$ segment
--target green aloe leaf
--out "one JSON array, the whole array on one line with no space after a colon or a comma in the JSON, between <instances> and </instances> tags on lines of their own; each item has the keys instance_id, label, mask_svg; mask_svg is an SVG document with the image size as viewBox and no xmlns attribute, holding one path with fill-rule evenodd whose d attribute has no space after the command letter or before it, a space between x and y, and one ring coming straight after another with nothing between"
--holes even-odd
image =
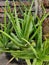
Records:
<instances>
[{"instance_id":1,"label":"green aloe leaf","mask_svg":"<svg viewBox=\"0 0 49 65\"><path fill-rule=\"evenodd\" d=\"M36 57L38 58L37 53L35 49L36 48L32 48L34 47L30 44L31 43L26 40L27 39L22 38L26 43L27 41L27 43L30 47Z\"/></svg>"},{"instance_id":2,"label":"green aloe leaf","mask_svg":"<svg viewBox=\"0 0 49 65\"><path fill-rule=\"evenodd\" d=\"M1 33L5 35L13 41L15 45L22 46L24 45L18 43L16 40L6 33L4 31L0 30Z\"/></svg>"},{"instance_id":3,"label":"green aloe leaf","mask_svg":"<svg viewBox=\"0 0 49 65\"><path fill-rule=\"evenodd\" d=\"M19 41L19 38L13 33L11 33L11 35L17 42L22 43L20 39Z\"/></svg>"},{"instance_id":4,"label":"green aloe leaf","mask_svg":"<svg viewBox=\"0 0 49 65\"><path fill-rule=\"evenodd\" d=\"M49 61L49 55L46 55L44 59L44 61Z\"/></svg>"},{"instance_id":5,"label":"green aloe leaf","mask_svg":"<svg viewBox=\"0 0 49 65\"><path fill-rule=\"evenodd\" d=\"M16 6L14 1L14 6L15 16L16 26L19 33L21 34L21 29L19 21L16 10Z\"/></svg>"}]
</instances>

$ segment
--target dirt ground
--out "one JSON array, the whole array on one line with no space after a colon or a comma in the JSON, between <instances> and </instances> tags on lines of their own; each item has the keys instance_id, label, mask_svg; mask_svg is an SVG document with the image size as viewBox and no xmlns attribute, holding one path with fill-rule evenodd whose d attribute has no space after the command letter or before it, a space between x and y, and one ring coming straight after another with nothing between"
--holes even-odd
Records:
<instances>
[{"instance_id":1,"label":"dirt ground","mask_svg":"<svg viewBox=\"0 0 49 65\"><path fill-rule=\"evenodd\" d=\"M4 53L0 55L0 65L6 65L9 60L7 59L5 53ZM7 65L19 65L15 63L14 63L10 63Z\"/></svg>"}]
</instances>

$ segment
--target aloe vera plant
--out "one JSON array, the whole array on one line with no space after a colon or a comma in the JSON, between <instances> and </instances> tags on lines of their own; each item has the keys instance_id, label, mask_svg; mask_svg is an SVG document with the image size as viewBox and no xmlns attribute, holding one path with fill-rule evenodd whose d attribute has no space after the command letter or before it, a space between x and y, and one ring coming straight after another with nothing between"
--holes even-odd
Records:
<instances>
[{"instance_id":1,"label":"aloe vera plant","mask_svg":"<svg viewBox=\"0 0 49 65\"><path fill-rule=\"evenodd\" d=\"M14 12L13 14L10 10L10 6L9 5L8 0L5 2L8 4L7 8L9 11L6 11L5 13L5 17L7 15L9 19L10 23L11 22L14 32L12 31L9 30L11 29L7 29L7 31L6 33L6 29L7 27L6 28L6 23L5 21L5 26L4 24L5 28L2 29L5 29L5 30L0 30L0 34L1 32L0 37L1 35L0 42L1 46L3 44L1 42L2 38L2 34L4 36L5 42L3 41L5 44L7 42L6 46L7 44L8 48L7 46L8 50L7 50L5 46L5 49L2 49L1 47L0 52L10 52L13 57L17 59L17 58L21 58L26 60L27 64L28 65L42 65L43 63L43 61L49 61L49 50L48 52L49 48L49 39L45 38L47 39L44 41L42 39L42 24L45 19L49 14L49 13L45 13L42 17L41 19L37 16L36 16L31 13L33 2L32 3L30 7L29 12L26 7L25 12L23 12L23 17L25 18L19 18L17 13L16 10L16 6L14 2ZM31 64L30 59L33 59L33 61ZM13 45L14 47L16 49L13 49ZM9 51L9 47L10 45L10 49ZM8 39L11 41L6 40ZM7 24L8 28L10 26L8 26ZM7 33L9 31L11 32ZM15 13L15 17L14 15Z\"/></svg>"}]
</instances>

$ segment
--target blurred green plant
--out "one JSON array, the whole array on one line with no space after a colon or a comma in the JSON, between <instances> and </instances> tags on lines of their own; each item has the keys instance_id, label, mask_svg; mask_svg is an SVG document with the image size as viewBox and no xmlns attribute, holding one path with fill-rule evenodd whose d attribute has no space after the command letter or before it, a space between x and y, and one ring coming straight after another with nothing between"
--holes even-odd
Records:
<instances>
[{"instance_id":1,"label":"blurred green plant","mask_svg":"<svg viewBox=\"0 0 49 65\"><path fill-rule=\"evenodd\" d=\"M11 34L8 32L11 32L11 24L9 20L9 24L6 20L6 8L5 6L4 13L4 22L2 23L0 23L0 30L1 30L7 33L7 34ZM0 34L0 50L2 48L3 49L7 48L9 40L9 38L8 38L4 35L1 33ZM7 23L8 23L8 24L7 25Z\"/></svg>"},{"instance_id":2,"label":"blurred green plant","mask_svg":"<svg viewBox=\"0 0 49 65\"><path fill-rule=\"evenodd\" d=\"M45 38L47 39L44 41L42 39L42 24L45 19L49 14L49 13L44 13L44 14L41 19L37 16L31 13L32 8L33 4L33 0L29 10L27 10L27 9L24 5L25 9L25 12L23 12L23 18L19 18L17 13L16 10L16 5L14 1L13 0L14 4L14 12L12 13L9 5L8 0L6 0L7 10L5 10L5 14L4 18L5 16L5 21L3 31L1 28L0 33L0 48L1 46L0 52L10 52L13 57L17 59L17 58L21 58L26 60L27 64L28 65L42 65L43 63L43 61L49 61L49 39ZM6 14L8 16L9 20L12 25L12 27L14 31L14 32L10 30L12 29L9 29L10 25L6 24ZM30 59L33 59L33 61L31 64ZM3 49L2 45L3 47L4 45L5 49ZM8 47L6 49L5 45L6 46ZM10 46L10 50L9 48Z\"/></svg>"}]
</instances>

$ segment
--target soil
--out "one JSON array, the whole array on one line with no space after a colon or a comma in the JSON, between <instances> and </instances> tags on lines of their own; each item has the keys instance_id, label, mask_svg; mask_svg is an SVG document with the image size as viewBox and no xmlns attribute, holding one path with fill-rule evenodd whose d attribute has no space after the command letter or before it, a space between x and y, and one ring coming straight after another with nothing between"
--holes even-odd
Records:
<instances>
[{"instance_id":1,"label":"soil","mask_svg":"<svg viewBox=\"0 0 49 65\"><path fill-rule=\"evenodd\" d=\"M7 59L5 53L1 54L0 55L0 65L6 65L9 60ZM14 63L10 63L7 65L17 65L19 64Z\"/></svg>"},{"instance_id":2,"label":"soil","mask_svg":"<svg viewBox=\"0 0 49 65\"><path fill-rule=\"evenodd\" d=\"M48 38L49 38L49 18L46 18L44 22L43 23L43 38L45 41L45 37Z\"/></svg>"}]
</instances>

